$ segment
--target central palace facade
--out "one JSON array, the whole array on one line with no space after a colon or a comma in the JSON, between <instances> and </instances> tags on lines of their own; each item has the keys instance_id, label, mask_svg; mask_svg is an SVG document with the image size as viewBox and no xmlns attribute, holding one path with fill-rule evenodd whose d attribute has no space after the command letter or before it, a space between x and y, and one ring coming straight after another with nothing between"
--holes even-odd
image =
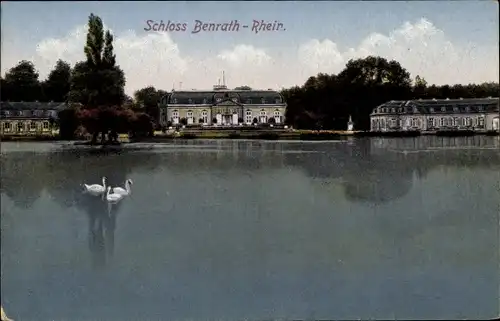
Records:
<instances>
[{"instance_id":1,"label":"central palace facade","mask_svg":"<svg viewBox=\"0 0 500 321\"><path fill-rule=\"evenodd\" d=\"M195 124L206 125L219 125L260 124L267 123L284 124L286 108L286 104L282 96L279 92L272 90L231 90L223 85L217 85L211 90L200 91L196 90L173 91L162 98L159 105L160 121L160 125L165 126L169 124L175 125L180 124L183 118L187 125Z\"/></svg>"}]
</instances>

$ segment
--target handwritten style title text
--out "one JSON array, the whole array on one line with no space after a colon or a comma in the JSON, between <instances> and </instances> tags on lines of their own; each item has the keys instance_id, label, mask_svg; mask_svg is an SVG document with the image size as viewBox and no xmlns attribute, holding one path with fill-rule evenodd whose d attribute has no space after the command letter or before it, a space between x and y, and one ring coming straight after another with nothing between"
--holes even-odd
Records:
<instances>
[{"instance_id":1,"label":"handwritten style title text","mask_svg":"<svg viewBox=\"0 0 500 321\"><path fill-rule=\"evenodd\" d=\"M219 23L205 22L196 19L192 25L185 22L175 22L168 20L165 24L163 20L159 21L147 20L146 23L145 31L168 32L184 32L189 31L193 34L204 32L238 32L247 29L256 34L263 32L285 31L283 23L276 21L253 20L251 25L241 23L237 20L233 20L226 22Z\"/></svg>"}]
</instances>

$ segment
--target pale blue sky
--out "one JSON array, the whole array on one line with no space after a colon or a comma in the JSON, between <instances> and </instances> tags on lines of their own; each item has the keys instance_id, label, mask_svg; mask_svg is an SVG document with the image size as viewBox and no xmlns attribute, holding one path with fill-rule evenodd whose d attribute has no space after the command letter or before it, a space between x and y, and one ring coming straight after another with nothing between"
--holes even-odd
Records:
<instances>
[{"instance_id":1,"label":"pale blue sky","mask_svg":"<svg viewBox=\"0 0 500 321\"><path fill-rule=\"evenodd\" d=\"M375 30L384 34L407 21L412 21L424 16L456 42L473 40L479 44L498 44L498 4L488 0L476 1L238 1L214 1L198 2L192 1L80 2L2 2L2 33L17 36L27 47L49 36L54 37L63 36L72 28L87 21L88 15L92 12L100 16L112 30L124 30L131 29L142 33L146 20L175 20L181 22L190 22L196 19L204 21L221 21L235 19L242 21L249 21L253 19L276 20L281 21L287 28L286 32L256 35L247 32L219 34L215 35L207 33L188 36L180 33L173 33L172 38L181 46L221 46L245 42L265 46L280 45L291 42L302 42L312 38L332 38L347 46L353 46L366 35Z\"/></svg>"},{"instance_id":2,"label":"pale blue sky","mask_svg":"<svg viewBox=\"0 0 500 321\"><path fill-rule=\"evenodd\" d=\"M264 49L269 53L280 55L292 50L295 52L300 45L314 39L328 39L337 44L339 52L343 52L359 46L360 42L372 33L376 32L387 36L392 31L402 26L405 22L416 23L419 19L424 18L431 22L434 27L443 31L447 40L457 47L473 46L487 51L498 50L498 3L491 0L482 1L369 1L309 1L305 2L283 1L203 2L174 1L152 2L146 1L136 2L2 2L1 7L2 39L2 56L17 53L35 52L37 44L48 38L63 38L77 26L86 23L88 16L91 12L100 16L106 24L118 35L127 30L134 30L138 36L145 36L145 21L149 19L154 20L185 22L192 25L194 20L222 22L234 19L249 23L254 19L277 20L285 25L286 31L269 33L253 34L248 30L232 33L205 33L191 34L187 32L170 33L171 40L176 43L181 53L192 56L205 55L208 51L215 54L241 44L245 44ZM2 62L10 63L16 60L12 57L6 61L2 57ZM1 66L3 71L8 66Z\"/></svg>"}]
</instances>

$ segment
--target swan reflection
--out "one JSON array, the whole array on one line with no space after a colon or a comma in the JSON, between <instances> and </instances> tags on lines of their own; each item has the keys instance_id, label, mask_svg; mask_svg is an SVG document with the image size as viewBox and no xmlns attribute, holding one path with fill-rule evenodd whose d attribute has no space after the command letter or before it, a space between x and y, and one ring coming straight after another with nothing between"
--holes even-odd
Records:
<instances>
[{"instance_id":1,"label":"swan reflection","mask_svg":"<svg viewBox=\"0 0 500 321\"><path fill-rule=\"evenodd\" d=\"M105 266L108 259L113 256L114 250L114 238L115 234L117 213L122 200L126 198L130 193L130 189L127 183L125 190L126 194L119 194L115 192L110 192L115 189L108 185L106 189L106 193L99 193L95 191L86 193L89 197L85 197L85 203L88 210L86 211L89 216L89 247L92 257L92 264L94 268L101 268ZM103 186L105 186L105 178L103 178Z\"/></svg>"}]
</instances>

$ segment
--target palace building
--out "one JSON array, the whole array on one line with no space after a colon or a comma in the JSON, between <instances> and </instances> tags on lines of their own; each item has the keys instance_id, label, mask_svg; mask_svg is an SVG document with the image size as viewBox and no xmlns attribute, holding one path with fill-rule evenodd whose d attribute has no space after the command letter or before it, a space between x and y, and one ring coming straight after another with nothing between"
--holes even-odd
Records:
<instances>
[{"instance_id":1,"label":"palace building","mask_svg":"<svg viewBox=\"0 0 500 321\"><path fill-rule=\"evenodd\" d=\"M463 130L486 131L496 131L500 130L499 117L500 113L499 106L499 98L472 98L470 99L441 99L398 101L389 101L375 108L370 116L371 122L371 131L414 131L431 132L441 130Z\"/></svg>"},{"instance_id":2,"label":"palace building","mask_svg":"<svg viewBox=\"0 0 500 321\"><path fill-rule=\"evenodd\" d=\"M280 93L271 89L267 90L230 90L224 85L215 85L212 90L187 90L173 91L162 98L159 105L160 113L159 117L161 126L167 126L167 124L178 125L184 121L187 125L195 124L206 125L224 125L228 126L258 124L267 123L284 124L285 120L286 103Z\"/></svg>"},{"instance_id":3,"label":"palace building","mask_svg":"<svg viewBox=\"0 0 500 321\"><path fill-rule=\"evenodd\" d=\"M58 112L68 106L63 102L0 102L0 133L2 136L13 135L52 135L52 130L53 122L58 116Z\"/></svg>"}]
</instances>

